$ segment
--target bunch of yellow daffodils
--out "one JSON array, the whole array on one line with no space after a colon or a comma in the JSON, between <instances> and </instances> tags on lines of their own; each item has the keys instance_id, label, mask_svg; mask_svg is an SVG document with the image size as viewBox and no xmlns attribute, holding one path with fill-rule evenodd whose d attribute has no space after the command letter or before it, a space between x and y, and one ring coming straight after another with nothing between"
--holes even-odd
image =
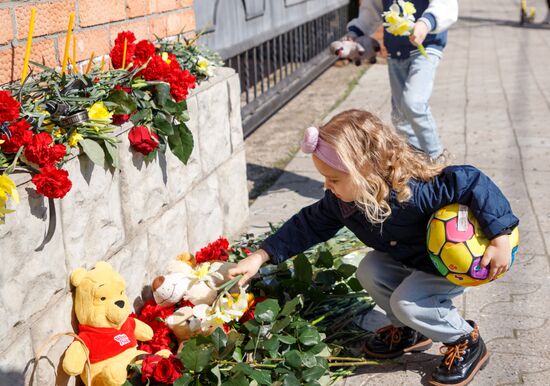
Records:
<instances>
[{"instance_id":1,"label":"bunch of yellow daffodils","mask_svg":"<svg viewBox=\"0 0 550 386\"><path fill-rule=\"evenodd\" d=\"M402 0L398 0L397 3L392 4L387 12L381 13L384 20L384 26L386 27L386 31L395 36L409 36L414 28L415 20L414 14L416 13L416 9L413 3ZM425 57L427 56L424 46L419 43L418 48L421 54Z\"/></svg>"}]
</instances>

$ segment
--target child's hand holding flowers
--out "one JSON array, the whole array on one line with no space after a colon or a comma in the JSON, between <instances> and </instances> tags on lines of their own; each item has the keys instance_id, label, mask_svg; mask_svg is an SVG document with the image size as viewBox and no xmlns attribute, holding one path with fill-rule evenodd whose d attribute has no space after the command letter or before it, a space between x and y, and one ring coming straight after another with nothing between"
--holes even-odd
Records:
<instances>
[{"instance_id":1,"label":"child's hand holding flowers","mask_svg":"<svg viewBox=\"0 0 550 386\"><path fill-rule=\"evenodd\" d=\"M427 54L423 45L422 44L428 32L428 27L424 22L420 21L415 23L415 17L416 9L413 3L402 0L399 0L390 6L389 11L383 13L384 25L386 27L386 31L395 36L409 36L411 43L418 47L419 50L422 55L427 58Z\"/></svg>"}]
</instances>

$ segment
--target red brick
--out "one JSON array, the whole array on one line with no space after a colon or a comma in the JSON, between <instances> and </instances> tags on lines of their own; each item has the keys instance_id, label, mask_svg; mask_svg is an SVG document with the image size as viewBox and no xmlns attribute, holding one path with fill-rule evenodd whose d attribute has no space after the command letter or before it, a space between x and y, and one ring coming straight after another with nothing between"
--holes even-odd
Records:
<instances>
[{"instance_id":1,"label":"red brick","mask_svg":"<svg viewBox=\"0 0 550 386\"><path fill-rule=\"evenodd\" d=\"M132 31L135 35L137 40L148 39L154 39L154 35L149 33L149 27L147 21L138 19L137 21L118 24L110 26L109 31L111 46L113 45L118 33L124 31Z\"/></svg>"},{"instance_id":2,"label":"red brick","mask_svg":"<svg viewBox=\"0 0 550 386\"><path fill-rule=\"evenodd\" d=\"M0 44L4 44L8 42L13 39L12 26L12 21L10 11L9 9L0 9L0 23L4 27L0 29Z\"/></svg>"},{"instance_id":3,"label":"red brick","mask_svg":"<svg viewBox=\"0 0 550 386\"><path fill-rule=\"evenodd\" d=\"M151 13L155 13L164 12L181 8L188 6L189 1L179 0L150 0L150 5Z\"/></svg>"},{"instance_id":4,"label":"red brick","mask_svg":"<svg viewBox=\"0 0 550 386\"><path fill-rule=\"evenodd\" d=\"M150 14L150 9L149 0L126 0L126 9L128 18L133 18Z\"/></svg>"},{"instance_id":5,"label":"red brick","mask_svg":"<svg viewBox=\"0 0 550 386\"><path fill-rule=\"evenodd\" d=\"M77 42L76 47L76 62L87 61L90 57L91 53L94 52L94 56L97 57L109 53L110 49L109 38L109 31L107 27L94 29L87 29L79 31L72 36L76 37ZM65 34L58 37L58 54L60 58L63 58L66 36ZM71 42L70 53L71 57L73 54L73 47Z\"/></svg>"},{"instance_id":6,"label":"red brick","mask_svg":"<svg viewBox=\"0 0 550 386\"><path fill-rule=\"evenodd\" d=\"M84 27L107 23L120 20L124 20L126 16L125 2L121 0L79 0L79 8L80 26Z\"/></svg>"},{"instance_id":7,"label":"red brick","mask_svg":"<svg viewBox=\"0 0 550 386\"><path fill-rule=\"evenodd\" d=\"M193 9L188 9L177 12L157 16L150 19L150 25L151 33L157 36L162 37L173 36L185 32L191 31L195 29L195 19Z\"/></svg>"},{"instance_id":8,"label":"red brick","mask_svg":"<svg viewBox=\"0 0 550 386\"><path fill-rule=\"evenodd\" d=\"M19 79L21 74L24 58L25 50L25 46L7 47L0 50L0 84ZM53 40L47 39L48 40L34 41L31 53L31 60L54 67L57 63L55 49ZM39 71L36 68L32 71Z\"/></svg>"},{"instance_id":9,"label":"red brick","mask_svg":"<svg viewBox=\"0 0 550 386\"><path fill-rule=\"evenodd\" d=\"M29 4L15 8L16 23L17 29L17 38L22 39L28 35L28 31L31 8L35 6L37 10L36 15L34 31L34 36L39 36L46 35L67 30L70 12L75 10L75 0L61 0L57 1L51 1L43 3Z\"/></svg>"}]
</instances>

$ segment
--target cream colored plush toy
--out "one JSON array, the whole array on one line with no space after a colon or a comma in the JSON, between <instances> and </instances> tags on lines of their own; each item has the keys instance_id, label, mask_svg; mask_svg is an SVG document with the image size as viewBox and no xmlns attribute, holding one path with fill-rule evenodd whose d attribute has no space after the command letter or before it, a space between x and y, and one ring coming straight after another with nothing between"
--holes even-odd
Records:
<instances>
[{"instance_id":1,"label":"cream colored plush toy","mask_svg":"<svg viewBox=\"0 0 550 386\"><path fill-rule=\"evenodd\" d=\"M187 264L176 261L171 264L167 274L156 277L152 283L153 296L157 304L167 307L176 304L182 299L190 302L194 305L204 304L211 305L217 296L217 292L216 287L229 280L228 272L230 268L235 267L236 263L222 262L218 261L201 263L194 267L192 267Z\"/></svg>"},{"instance_id":2,"label":"cream colored plush toy","mask_svg":"<svg viewBox=\"0 0 550 386\"><path fill-rule=\"evenodd\" d=\"M153 330L146 324L130 316L130 304L125 289L125 283L122 277L112 269L111 265L105 262L98 262L92 270L87 271L83 268L78 268L71 274L70 281L75 288L74 307L79 324L79 337L84 342L85 348L80 340L75 340L66 351L62 365L65 372L73 376L81 375L82 380L87 384L86 355L86 348L89 352L91 386L120 386L126 382L127 374L127 366L139 355L146 352L137 349L137 341L147 341L153 338Z\"/></svg>"},{"instance_id":3,"label":"cream colored plush toy","mask_svg":"<svg viewBox=\"0 0 550 386\"><path fill-rule=\"evenodd\" d=\"M376 40L366 36L362 36L355 39L356 40L346 39L332 42L329 47L332 53L342 59L347 59L357 65L361 64L362 60L367 60L372 64L376 62L376 54L380 49L380 45Z\"/></svg>"}]
</instances>

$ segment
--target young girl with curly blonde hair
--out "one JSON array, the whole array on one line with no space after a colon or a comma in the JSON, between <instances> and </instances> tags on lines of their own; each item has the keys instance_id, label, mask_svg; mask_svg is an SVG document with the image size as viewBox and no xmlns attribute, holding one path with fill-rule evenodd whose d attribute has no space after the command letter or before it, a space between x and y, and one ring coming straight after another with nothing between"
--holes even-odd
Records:
<instances>
[{"instance_id":1,"label":"young girl with curly blonde hair","mask_svg":"<svg viewBox=\"0 0 550 386\"><path fill-rule=\"evenodd\" d=\"M408 352L425 351L435 340L443 343L443 361L432 374L434 385L466 385L486 363L489 356L476 324L463 319L452 303L453 298L463 293L464 287L457 286L439 274L429 258L426 246L426 227L433 212L447 204L458 203L469 206L490 242L480 265L490 267L489 279L494 278L509 269L511 252L508 239L510 232L518 223L507 200L497 186L484 174L473 166L447 166L434 162L425 154L415 149L372 114L365 111L349 110L337 115L321 128L308 128L305 133L302 150L311 154L315 166L325 179L326 193L321 200L303 209L286 222L277 232L265 240L260 249L243 260L229 273L234 276L242 274L241 285L257 273L262 264L269 261L276 264L334 236L339 229L346 226L366 245L373 248L360 263L356 275L362 285L385 312L392 323L374 333L365 343L364 351L368 356L376 358L394 358Z\"/></svg>"}]
</instances>

